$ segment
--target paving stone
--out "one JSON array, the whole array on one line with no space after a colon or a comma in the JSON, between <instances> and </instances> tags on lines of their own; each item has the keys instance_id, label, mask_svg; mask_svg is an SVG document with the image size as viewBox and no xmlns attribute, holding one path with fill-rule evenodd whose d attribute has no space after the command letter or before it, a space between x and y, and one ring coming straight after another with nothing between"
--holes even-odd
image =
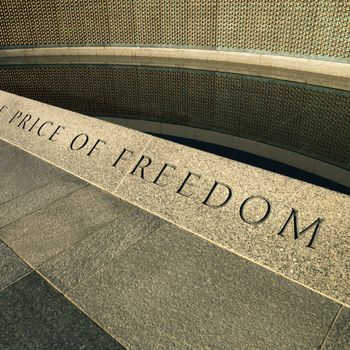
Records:
<instances>
[{"instance_id":1,"label":"paving stone","mask_svg":"<svg viewBox=\"0 0 350 350\"><path fill-rule=\"evenodd\" d=\"M340 311L335 323L332 327L324 345L321 350L350 350L350 309L343 306Z\"/></svg>"},{"instance_id":2,"label":"paving stone","mask_svg":"<svg viewBox=\"0 0 350 350\"><path fill-rule=\"evenodd\" d=\"M25 216L38 209L42 208L55 201L87 185L85 182L69 174L65 174L52 182L37 188L25 194L15 198L1 205L0 206L0 228L5 226ZM18 187L22 184L18 183Z\"/></svg>"},{"instance_id":3,"label":"paving stone","mask_svg":"<svg viewBox=\"0 0 350 350\"><path fill-rule=\"evenodd\" d=\"M167 224L151 234L69 292L68 296L112 335L119 336L125 346L131 349L202 349L308 349L318 349L322 342L339 308L338 304L302 286L288 280L260 266L239 257L196 236Z\"/></svg>"},{"instance_id":4,"label":"paving stone","mask_svg":"<svg viewBox=\"0 0 350 350\"><path fill-rule=\"evenodd\" d=\"M40 273L58 288L64 291L69 289L75 286L112 260L112 259L121 254L135 244L140 240L164 224L165 222L157 217L140 209L137 208L128 212L122 216L86 238L62 253L54 257L39 267Z\"/></svg>"},{"instance_id":5,"label":"paving stone","mask_svg":"<svg viewBox=\"0 0 350 350\"><path fill-rule=\"evenodd\" d=\"M6 242L11 248L33 266L37 266L57 254L68 248L115 219L133 207L131 205L112 196L101 190L91 186L87 186L59 200L52 204L29 215L1 229L0 230L0 238Z\"/></svg>"},{"instance_id":6,"label":"paving stone","mask_svg":"<svg viewBox=\"0 0 350 350\"><path fill-rule=\"evenodd\" d=\"M30 267L18 256L7 246L2 242L0 240L0 289L4 288L26 274L31 271Z\"/></svg>"},{"instance_id":7,"label":"paving stone","mask_svg":"<svg viewBox=\"0 0 350 350\"><path fill-rule=\"evenodd\" d=\"M92 349L107 349L120 350L124 349L118 342L100 328L77 308L70 303L39 276L33 272L0 292L0 308L1 312L0 323L0 347L7 350L30 349L40 350L55 349L59 350Z\"/></svg>"},{"instance_id":8,"label":"paving stone","mask_svg":"<svg viewBox=\"0 0 350 350\"><path fill-rule=\"evenodd\" d=\"M4 203L15 198L33 190L38 187L44 185L53 181L63 174L61 170L13 146L9 146L5 147L0 147L0 204Z\"/></svg>"}]
</instances>

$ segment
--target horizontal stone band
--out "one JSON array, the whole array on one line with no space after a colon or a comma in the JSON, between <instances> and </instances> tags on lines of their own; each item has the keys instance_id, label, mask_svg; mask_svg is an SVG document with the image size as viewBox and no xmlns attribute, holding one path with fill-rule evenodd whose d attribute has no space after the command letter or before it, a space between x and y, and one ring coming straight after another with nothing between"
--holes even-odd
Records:
<instances>
[{"instance_id":1,"label":"horizontal stone band","mask_svg":"<svg viewBox=\"0 0 350 350\"><path fill-rule=\"evenodd\" d=\"M244 74L298 82L350 91L350 64L337 62L283 56L279 55L270 55L230 51L195 49L124 47L61 47L57 48L42 48L4 49L0 50L0 64L79 64L103 64L138 65L185 68Z\"/></svg>"}]
</instances>

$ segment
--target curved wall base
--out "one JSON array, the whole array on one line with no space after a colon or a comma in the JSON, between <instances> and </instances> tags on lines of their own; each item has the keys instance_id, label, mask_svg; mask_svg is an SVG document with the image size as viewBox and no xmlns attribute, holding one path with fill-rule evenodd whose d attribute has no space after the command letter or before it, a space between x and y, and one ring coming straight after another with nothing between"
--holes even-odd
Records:
<instances>
[{"instance_id":1,"label":"curved wall base","mask_svg":"<svg viewBox=\"0 0 350 350\"><path fill-rule=\"evenodd\" d=\"M337 62L275 55L217 50L166 48L127 47L61 47L53 48L0 49L0 64L99 64L136 65L195 69L251 75L271 78L327 87L350 91L350 64Z\"/></svg>"},{"instance_id":2,"label":"curved wall base","mask_svg":"<svg viewBox=\"0 0 350 350\"><path fill-rule=\"evenodd\" d=\"M274 146L259 142L226 134L209 130L184 126L180 125L142 120L107 117L100 117L99 119L140 131L150 133L176 136L214 144L253 154L277 161L297 168L335 182L345 186L350 187L350 172L346 170L328 163Z\"/></svg>"}]
</instances>

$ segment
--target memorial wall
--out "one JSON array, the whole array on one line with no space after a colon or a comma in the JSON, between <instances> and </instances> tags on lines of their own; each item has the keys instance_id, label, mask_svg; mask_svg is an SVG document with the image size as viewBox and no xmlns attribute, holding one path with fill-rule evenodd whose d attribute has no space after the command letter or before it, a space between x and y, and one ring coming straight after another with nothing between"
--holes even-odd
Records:
<instances>
[{"instance_id":1,"label":"memorial wall","mask_svg":"<svg viewBox=\"0 0 350 350\"><path fill-rule=\"evenodd\" d=\"M349 350L350 344L350 200L348 195L350 186L350 1L333 0L231 0L1 0L0 13L0 305L0 347L47 349L199 349L296 349ZM242 163L153 136L172 135L203 142L212 150L217 144L244 155ZM268 163L272 158L275 168L286 167L285 176L243 163L250 157ZM316 178L339 192L291 178L301 168L306 179Z\"/></svg>"},{"instance_id":2,"label":"memorial wall","mask_svg":"<svg viewBox=\"0 0 350 350\"><path fill-rule=\"evenodd\" d=\"M202 1L196 0L179 0L163 1L159 0L123 1L110 0L106 1L91 0L87 1L81 0L67 1L3 0L0 12L1 20L0 27L0 46L6 47L23 46L72 46L81 45L100 46L109 45L190 47L261 51L267 53L273 52L289 55L300 55L348 61L350 56L348 40L349 17L350 5L348 1L329 0L312 2L303 0L290 1L282 0L271 1L211 0Z\"/></svg>"},{"instance_id":3,"label":"memorial wall","mask_svg":"<svg viewBox=\"0 0 350 350\"><path fill-rule=\"evenodd\" d=\"M42 1L6 0L0 10L0 89L88 115L126 121L131 125L152 125L147 130L162 133L164 129L153 125L169 125L166 130L181 128L183 135L204 134L203 140L246 151L292 165L314 173L319 163L324 169L317 174L347 185L346 176L350 166L348 137L350 105L350 81L348 33L350 5L346 2L329 0L315 3L299 0L292 3L285 0L271 1L122 1Z\"/></svg>"},{"instance_id":4,"label":"memorial wall","mask_svg":"<svg viewBox=\"0 0 350 350\"><path fill-rule=\"evenodd\" d=\"M236 74L183 69L149 67L95 65L27 66L17 65L0 67L1 80L0 87L4 90L88 115L103 117L131 119L166 123L220 132L224 134L256 141L294 152L332 164L346 170L350 170L350 143L348 142L350 125L350 92L273 79Z\"/></svg>"}]
</instances>

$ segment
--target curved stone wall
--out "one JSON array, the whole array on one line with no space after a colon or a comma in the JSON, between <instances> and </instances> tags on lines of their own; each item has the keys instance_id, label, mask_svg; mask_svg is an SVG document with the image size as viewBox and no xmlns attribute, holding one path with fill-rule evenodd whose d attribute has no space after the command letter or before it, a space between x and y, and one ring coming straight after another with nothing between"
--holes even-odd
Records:
<instances>
[{"instance_id":1,"label":"curved stone wall","mask_svg":"<svg viewBox=\"0 0 350 350\"><path fill-rule=\"evenodd\" d=\"M210 130L241 137L272 145L311 157L345 168L350 170L350 145L348 141L350 126L350 93L338 90L321 88L278 80L245 76L236 74L195 70L125 66L92 65L38 66L1 66L0 71L0 89L86 114L109 117L139 119L181 125Z\"/></svg>"},{"instance_id":2,"label":"curved stone wall","mask_svg":"<svg viewBox=\"0 0 350 350\"><path fill-rule=\"evenodd\" d=\"M153 46L213 48L308 56L349 61L350 55L349 37L350 17L350 2L338 0L313 1L305 0L290 1L286 0L204 0L140 0L134 1L100 0L3 0L0 10L0 47L24 46L96 45Z\"/></svg>"},{"instance_id":3,"label":"curved stone wall","mask_svg":"<svg viewBox=\"0 0 350 350\"><path fill-rule=\"evenodd\" d=\"M348 91L350 91L350 64L342 62L324 61L315 59L274 55L205 49L162 48L138 47L94 47L51 47L4 49L0 50L0 65L55 65L87 64L130 65L156 67L169 67L241 74L284 80Z\"/></svg>"}]
</instances>

